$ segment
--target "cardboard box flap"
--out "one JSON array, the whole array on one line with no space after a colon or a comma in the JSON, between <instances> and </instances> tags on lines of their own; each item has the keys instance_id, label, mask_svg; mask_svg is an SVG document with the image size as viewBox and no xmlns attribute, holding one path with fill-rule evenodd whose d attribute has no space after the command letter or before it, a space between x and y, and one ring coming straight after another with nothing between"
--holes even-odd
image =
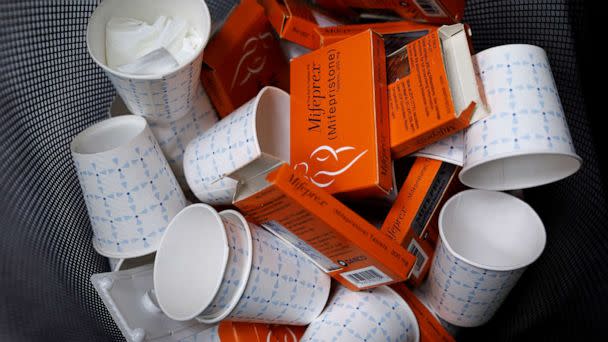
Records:
<instances>
[{"instance_id":1,"label":"cardboard box flap","mask_svg":"<svg viewBox=\"0 0 608 342\"><path fill-rule=\"evenodd\" d=\"M454 24L456 25L442 26L438 31L442 47L445 68L454 105L455 110L458 117L474 102L477 105L469 123L473 123L488 115L488 113L483 103L479 87L477 81L473 61L471 55L466 31L464 24Z\"/></svg>"},{"instance_id":2,"label":"cardboard box flap","mask_svg":"<svg viewBox=\"0 0 608 342\"><path fill-rule=\"evenodd\" d=\"M272 170L285 163L286 162L281 159L266 153L262 152L260 156L256 159L248 164L225 176L233 179L240 183L247 183L251 180L261 175L265 175Z\"/></svg>"}]
</instances>

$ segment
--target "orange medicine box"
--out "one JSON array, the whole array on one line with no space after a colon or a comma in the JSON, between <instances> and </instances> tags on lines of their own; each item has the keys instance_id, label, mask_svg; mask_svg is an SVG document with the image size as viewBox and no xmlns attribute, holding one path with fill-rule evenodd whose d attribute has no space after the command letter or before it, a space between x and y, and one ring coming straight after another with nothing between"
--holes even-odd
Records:
<instances>
[{"instance_id":1,"label":"orange medicine box","mask_svg":"<svg viewBox=\"0 0 608 342\"><path fill-rule=\"evenodd\" d=\"M413 268L412 273L408 282L414 286L420 285L428 272L436 245L437 237L438 231L432 228L443 203L460 187L457 175L461 167L440 161L422 157L418 157L412 166L405 181L400 190L398 195L381 228L382 232L405 248L416 257L416 262Z\"/></svg>"},{"instance_id":2,"label":"orange medicine box","mask_svg":"<svg viewBox=\"0 0 608 342\"><path fill-rule=\"evenodd\" d=\"M331 193L350 199L387 196L392 188L392 173L388 121L385 58L384 45L381 36L368 30L332 45L317 50L291 61L291 166L302 171L311 182Z\"/></svg>"},{"instance_id":3,"label":"orange medicine box","mask_svg":"<svg viewBox=\"0 0 608 342\"><path fill-rule=\"evenodd\" d=\"M302 0L259 0L266 12L267 17L274 28L281 38L298 44L310 49L316 49L321 45L317 31L318 25L311 8Z\"/></svg>"},{"instance_id":4,"label":"orange medicine box","mask_svg":"<svg viewBox=\"0 0 608 342\"><path fill-rule=\"evenodd\" d=\"M221 29L209 42L204 51L203 62L201 77L204 87L220 116L225 117L253 97L265 86L276 86L285 90L289 91L289 65L281 50L279 42L274 36L272 28L265 15L263 7L254 0L243 0L232 12Z\"/></svg>"},{"instance_id":5,"label":"orange medicine box","mask_svg":"<svg viewBox=\"0 0 608 342\"><path fill-rule=\"evenodd\" d=\"M220 342L273 342L298 341L303 335L305 331L305 327L299 326L272 325L266 324L223 321L218 324L218 336Z\"/></svg>"},{"instance_id":6,"label":"orange medicine box","mask_svg":"<svg viewBox=\"0 0 608 342\"><path fill-rule=\"evenodd\" d=\"M388 76L391 150L393 158L397 159L412 153L443 138L467 127L488 114L483 103L475 72L464 25L457 24L442 27L417 40L410 43L387 57L387 72Z\"/></svg>"},{"instance_id":7,"label":"orange medicine box","mask_svg":"<svg viewBox=\"0 0 608 342\"><path fill-rule=\"evenodd\" d=\"M412 291L407 288L404 284L396 284L391 286L408 304L412 310L416 318L420 332L420 342L455 342L455 340L443 326L439 321L415 295Z\"/></svg>"},{"instance_id":8,"label":"orange medicine box","mask_svg":"<svg viewBox=\"0 0 608 342\"><path fill-rule=\"evenodd\" d=\"M243 180L239 182L233 203L253 222L261 225L310 257L313 262L335 279L351 290L360 290L407 280L415 258L404 249L332 196L295 173L289 165L280 164L256 175L252 170L243 171L236 178Z\"/></svg>"},{"instance_id":9,"label":"orange medicine box","mask_svg":"<svg viewBox=\"0 0 608 342\"><path fill-rule=\"evenodd\" d=\"M432 30L438 29L439 27L426 24L417 23L409 21L399 21L397 22L388 22L364 24L321 27L317 29L320 39L321 45L326 46L348 38L354 35L370 29L384 37L388 35L395 35L413 40L421 37L427 34ZM385 50L390 53L385 40ZM399 48L403 46L402 44Z\"/></svg>"},{"instance_id":10,"label":"orange medicine box","mask_svg":"<svg viewBox=\"0 0 608 342\"><path fill-rule=\"evenodd\" d=\"M399 16L408 20L438 24L450 24L460 22L464 14L465 0L358 0L316 0L317 4L335 12L344 15L350 14L351 16L355 14L361 15L366 13L390 16Z\"/></svg>"}]
</instances>

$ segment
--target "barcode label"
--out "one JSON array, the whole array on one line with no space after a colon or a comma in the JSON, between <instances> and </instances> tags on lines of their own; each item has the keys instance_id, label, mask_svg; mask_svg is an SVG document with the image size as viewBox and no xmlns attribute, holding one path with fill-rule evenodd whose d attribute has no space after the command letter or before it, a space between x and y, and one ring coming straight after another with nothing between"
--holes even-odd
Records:
<instances>
[{"instance_id":1,"label":"barcode label","mask_svg":"<svg viewBox=\"0 0 608 342\"><path fill-rule=\"evenodd\" d=\"M416 4L425 15L431 17L447 17L447 16L439 5L433 0L413 0Z\"/></svg>"},{"instance_id":2,"label":"barcode label","mask_svg":"<svg viewBox=\"0 0 608 342\"><path fill-rule=\"evenodd\" d=\"M392 282L392 279L374 266L370 266L368 267L352 271L342 273L341 276L350 282L354 285L359 288L378 285L390 282Z\"/></svg>"},{"instance_id":3,"label":"barcode label","mask_svg":"<svg viewBox=\"0 0 608 342\"><path fill-rule=\"evenodd\" d=\"M408 247L408 251L416 258L415 264L412 270L412 274L417 278L420 276L421 272L426 264L428 259L427 255L416 241L413 239Z\"/></svg>"}]
</instances>

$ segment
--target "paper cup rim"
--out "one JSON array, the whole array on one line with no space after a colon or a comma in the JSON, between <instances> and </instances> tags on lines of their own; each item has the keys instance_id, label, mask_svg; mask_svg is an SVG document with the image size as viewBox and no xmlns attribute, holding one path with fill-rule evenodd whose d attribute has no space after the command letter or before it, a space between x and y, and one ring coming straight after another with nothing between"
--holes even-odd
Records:
<instances>
[{"instance_id":1,"label":"paper cup rim","mask_svg":"<svg viewBox=\"0 0 608 342\"><path fill-rule=\"evenodd\" d=\"M200 203L189 205L185 208L172 219L161 239L154 264L154 268L153 281L156 292L159 305L161 309L169 318L181 321L190 320L200 315L213 300L220 288L224 274L226 270L229 254L228 250L229 248L224 226L220 216L214 208L206 204ZM162 258L163 243L169 234L171 230L175 229L174 226L185 213L192 210L200 210L206 210L215 219L216 227L222 240L222 255L216 259L222 270L217 274L211 274L212 279L207 278L206 281L213 281L213 290L209 293L203 295L202 303L198 309L188 314L179 315L166 310L166 307L160 299L159 282L159 274L158 267L159 263ZM208 241L206 238L201 241ZM205 248L200 246L202 251ZM208 253L205 257L209 257ZM194 270L186 270L191 272Z\"/></svg>"},{"instance_id":2,"label":"paper cup rim","mask_svg":"<svg viewBox=\"0 0 608 342\"><path fill-rule=\"evenodd\" d=\"M438 221L440 240L448 251L454 256L472 266L486 270L499 272L512 271L527 267L536 261L542 254L546 245L546 230L544 229L544 225L541 219L534 209L526 202L514 196L501 192L488 190L470 189L461 192L453 196L445 203L440 212ZM525 207L540 224L543 229L539 229L538 236L541 240L538 250L534 255L526 261L519 264L515 264L506 266L500 266L486 265L469 259L456 252L450 245L445 236L443 224L443 218L445 214L445 208L459 198L473 192L481 192L497 194L504 197L521 204Z\"/></svg>"},{"instance_id":3,"label":"paper cup rim","mask_svg":"<svg viewBox=\"0 0 608 342\"><path fill-rule=\"evenodd\" d=\"M207 5L204 0L199 0L203 7L202 19L206 21L205 28L207 33L203 32L202 43L199 50L187 62L175 69L158 75L143 75L129 74L110 68L106 64L101 62L92 52L89 43L91 35L91 23L99 14L98 10L106 3L102 1L95 9L89 18L86 31L86 41L87 51L89 55L95 62L99 66L105 71L113 75L128 79L137 80L146 80L150 81L162 79L179 72L189 66L199 58L203 52L211 36L211 16Z\"/></svg>"},{"instance_id":4,"label":"paper cup rim","mask_svg":"<svg viewBox=\"0 0 608 342\"><path fill-rule=\"evenodd\" d=\"M408 316L413 322L414 329L415 333L415 341L420 341L420 330L418 321L412 309L405 299L396 291L389 286L383 286L386 287L392 295L397 297L403 302L407 312L406 312Z\"/></svg>"},{"instance_id":5,"label":"paper cup rim","mask_svg":"<svg viewBox=\"0 0 608 342\"><path fill-rule=\"evenodd\" d=\"M508 48L522 47L533 48L541 50L545 52L544 48L541 47L537 45L521 43L517 43L513 44L508 44L495 46L481 51L475 54L474 56L479 56L483 54L497 50Z\"/></svg>"},{"instance_id":6,"label":"paper cup rim","mask_svg":"<svg viewBox=\"0 0 608 342\"><path fill-rule=\"evenodd\" d=\"M232 215L238 219L245 229L245 233L249 255L242 273L241 278L243 280L239 286L235 295L231 300L228 306L218 314L213 316L197 316L196 318L198 322L209 324L214 324L219 322L225 318L234 310L241 298L247 286L253 262L253 241L249 225L244 216L235 210L230 209L219 212L219 216L223 218L228 215Z\"/></svg>"},{"instance_id":7,"label":"paper cup rim","mask_svg":"<svg viewBox=\"0 0 608 342\"><path fill-rule=\"evenodd\" d=\"M118 252L110 251L105 249L98 243L96 238L94 236L92 239L92 244L95 251L99 254L107 258L122 259L121 263L126 259L142 257L152 253L156 252L160 244L160 239L154 243L150 244L150 247L130 252Z\"/></svg>"},{"instance_id":8,"label":"paper cup rim","mask_svg":"<svg viewBox=\"0 0 608 342\"><path fill-rule=\"evenodd\" d=\"M72 140L70 144L70 150L72 154L80 157L89 156L98 156L112 153L130 144L146 131L148 124L146 120L143 117L134 115L123 115L125 116L120 116L108 118L93 124L76 135ZM99 130L109 128L114 125L120 124L122 121L127 122L133 122L137 124L141 124L142 128L139 132L124 143L107 150L93 153L82 153L76 151L76 147L86 138L92 133Z\"/></svg>"},{"instance_id":9,"label":"paper cup rim","mask_svg":"<svg viewBox=\"0 0 608 342\"><path fill-rule=\"evenodd\" d=\"M576 173L581 168L583 159L575 153L565 152L553 152L540 149L535 150L530 150L523 153L511 152L499 153L489 158L485 158L472 163L464 162L464 166L459 173L459 179L463 184L473 188L482 190L501 191L519 190L532 188L549 184L566 178ZM501 187L497 186L480 188L473 183L464 180L464 175L473 169L478 167L484 164L496 162L500 160L506 160L524 156L559 156L571 158L578 162L578 166L574 169L564 174L560 177L545 180L532 185L520 186L522 185L515 186Z\"/></svg>"},{"instance_id":10,"label":"paper cup rim","mask_svg":"<svg viewBox=\"0 0 608 342\"><path fill-rule=\"evenodd\" d=\"M256 158L260 156L263 152L260 143L258 131L258 124L257 120L258 118L259 104L261 101L262 97L267 95L267 93L271 91L282 96L286 95L289 100L290 95L285 91L277 87L271 86L266 86L262 88L256 96L254 102L254 110L253 129L254 135L256 154Z\"/></svg>"}]
</instances>

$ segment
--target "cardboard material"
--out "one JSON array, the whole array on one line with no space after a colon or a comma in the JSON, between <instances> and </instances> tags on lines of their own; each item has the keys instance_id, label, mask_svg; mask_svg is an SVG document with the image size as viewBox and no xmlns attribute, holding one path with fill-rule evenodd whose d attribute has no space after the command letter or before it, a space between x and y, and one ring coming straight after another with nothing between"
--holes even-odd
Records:
<instances>
[{"instance_id":1,"label":"cardboard material","mask_svg":"<svg viewBox=\"0 0 608 342\"><path fill-rule=\"evenodd\" d=\"M257 176L241 177L233 203L253 222L260 224L310 257L317 265L342 284L352 290L360 290L406 280L413 265L414 257L401 247L329 194L318 188L301 176L295 174L290 166L283 164L272 169L260 172Z\"/></svg>"},{"instance_id":2,"label":"cardboard material","mask_svg":"<svg viewBox=\"0 0 608 342\"><path fill-rule=\"evenodd\" d=\"M408 0L404 1L396 0L385 0L381 1L375 0L316 0L317 4L332 10L343 15L364 17L367 15L374 15L384 17L392 17L396 16L413 21L440 24L452 24L460 21L464 14L465 0Z\"/></svg>"},{"instance_id":3,"label":"cardboard material","mask_svg":"<svg viewBox=\"0 0 608 342\"><path fill-rule=\"evenodd\" d=\"M464 25L458 24L444 27L408 44L388 57L387 63L391 140L391 149L394 158L399 158L412 153L459 131L487 115L481 96L476 77Z\"/></svg>"},{"instance_id":4,"label":"cardboard material","mask_svg":"<svg viewBox=\"0 0 608 342\"><path fill-rule=\"evenodd\" d=\"M390 193L392 186L392 173L388 133L386 80L384 44L380 36L368 30L350 38L320 49L291 61L291 138L294 142L291 149L291 166L302 171L311 182L330 193L341 195L345 198L382 197Z\"/></svg>"},{"instance_id":5,"label":"cardboard material","mask_svg":"<svg viewBox=\"0 0 608 342\"><path fill-rule=\"evenodd\" d=\"M403 284L396 284L390 287L397 292L407 303L416 317L420 332L420 342L455 342L455 340L445 329L437 319L417 297Z\"/></svg>"},{"instance_id":6,"label":"cardboard material","mask_svg":"<svg viewBox=\"0 0 608 342\"><path fill-rule=\"evenodd\" d=\"M429 33L429 31L438 29L438 27L432 25L417 23L409 21L400 21L396 22L389 22L349 25L334 26L319 28L317 30L320 38L321 46L326 46L348 38L352 36L370 29L384 37L389 36L398 36L402 38L410 38L413 40L421 37ZM385 47L387 54L393 51L388 52L389 48L386 47L386 39L385 41ZM407 42L403 42L399 47L400 48Z\"/></svg>"},{"instance_id":7,"label":"cardboard material","mask_svg":"<svg viewBox=\"0 0 608 342\"><path fill-rule=\"evenodd\" d=\"M225 117L254 96L265 86L275 86L288 91L289 87L289 65L281 50L279 42L273 35L273 30L264 12L264 8L253 0L246 0L234 9L222 28L209 42L204 52L201 79L208 94L220 117Z\"/></svg>"},{"instance_id":8,"label":"cardboard material","mask_svg":"<svg viewBox=\"0 0 608 342\"><path fill-rule=\"evenodd\" d=\"M417 258L409 282L412 286L418 286L428 273L438 237L438 230L430 227L436 227L437 214L441 206L449 196L461 188L458 181L457 176L460 168L454 165L431 159L419 157L415 160L394 204L382 226L381 231L405 248Z\"/></svg>"},{"instance_id":9,"label":"cardboard material","mask_svg":"<svg viewBox=\"0 0 608 342\"><path fill-rule=\"evenodd\" d=\"M318 24L313 13L311 8L302 0L260 0L261 3L265 10L268 19L278 34L281 38L298 44L310 49L317 49L320 45L319 36L317 32Z\"/></svg>"}]
</instances>

